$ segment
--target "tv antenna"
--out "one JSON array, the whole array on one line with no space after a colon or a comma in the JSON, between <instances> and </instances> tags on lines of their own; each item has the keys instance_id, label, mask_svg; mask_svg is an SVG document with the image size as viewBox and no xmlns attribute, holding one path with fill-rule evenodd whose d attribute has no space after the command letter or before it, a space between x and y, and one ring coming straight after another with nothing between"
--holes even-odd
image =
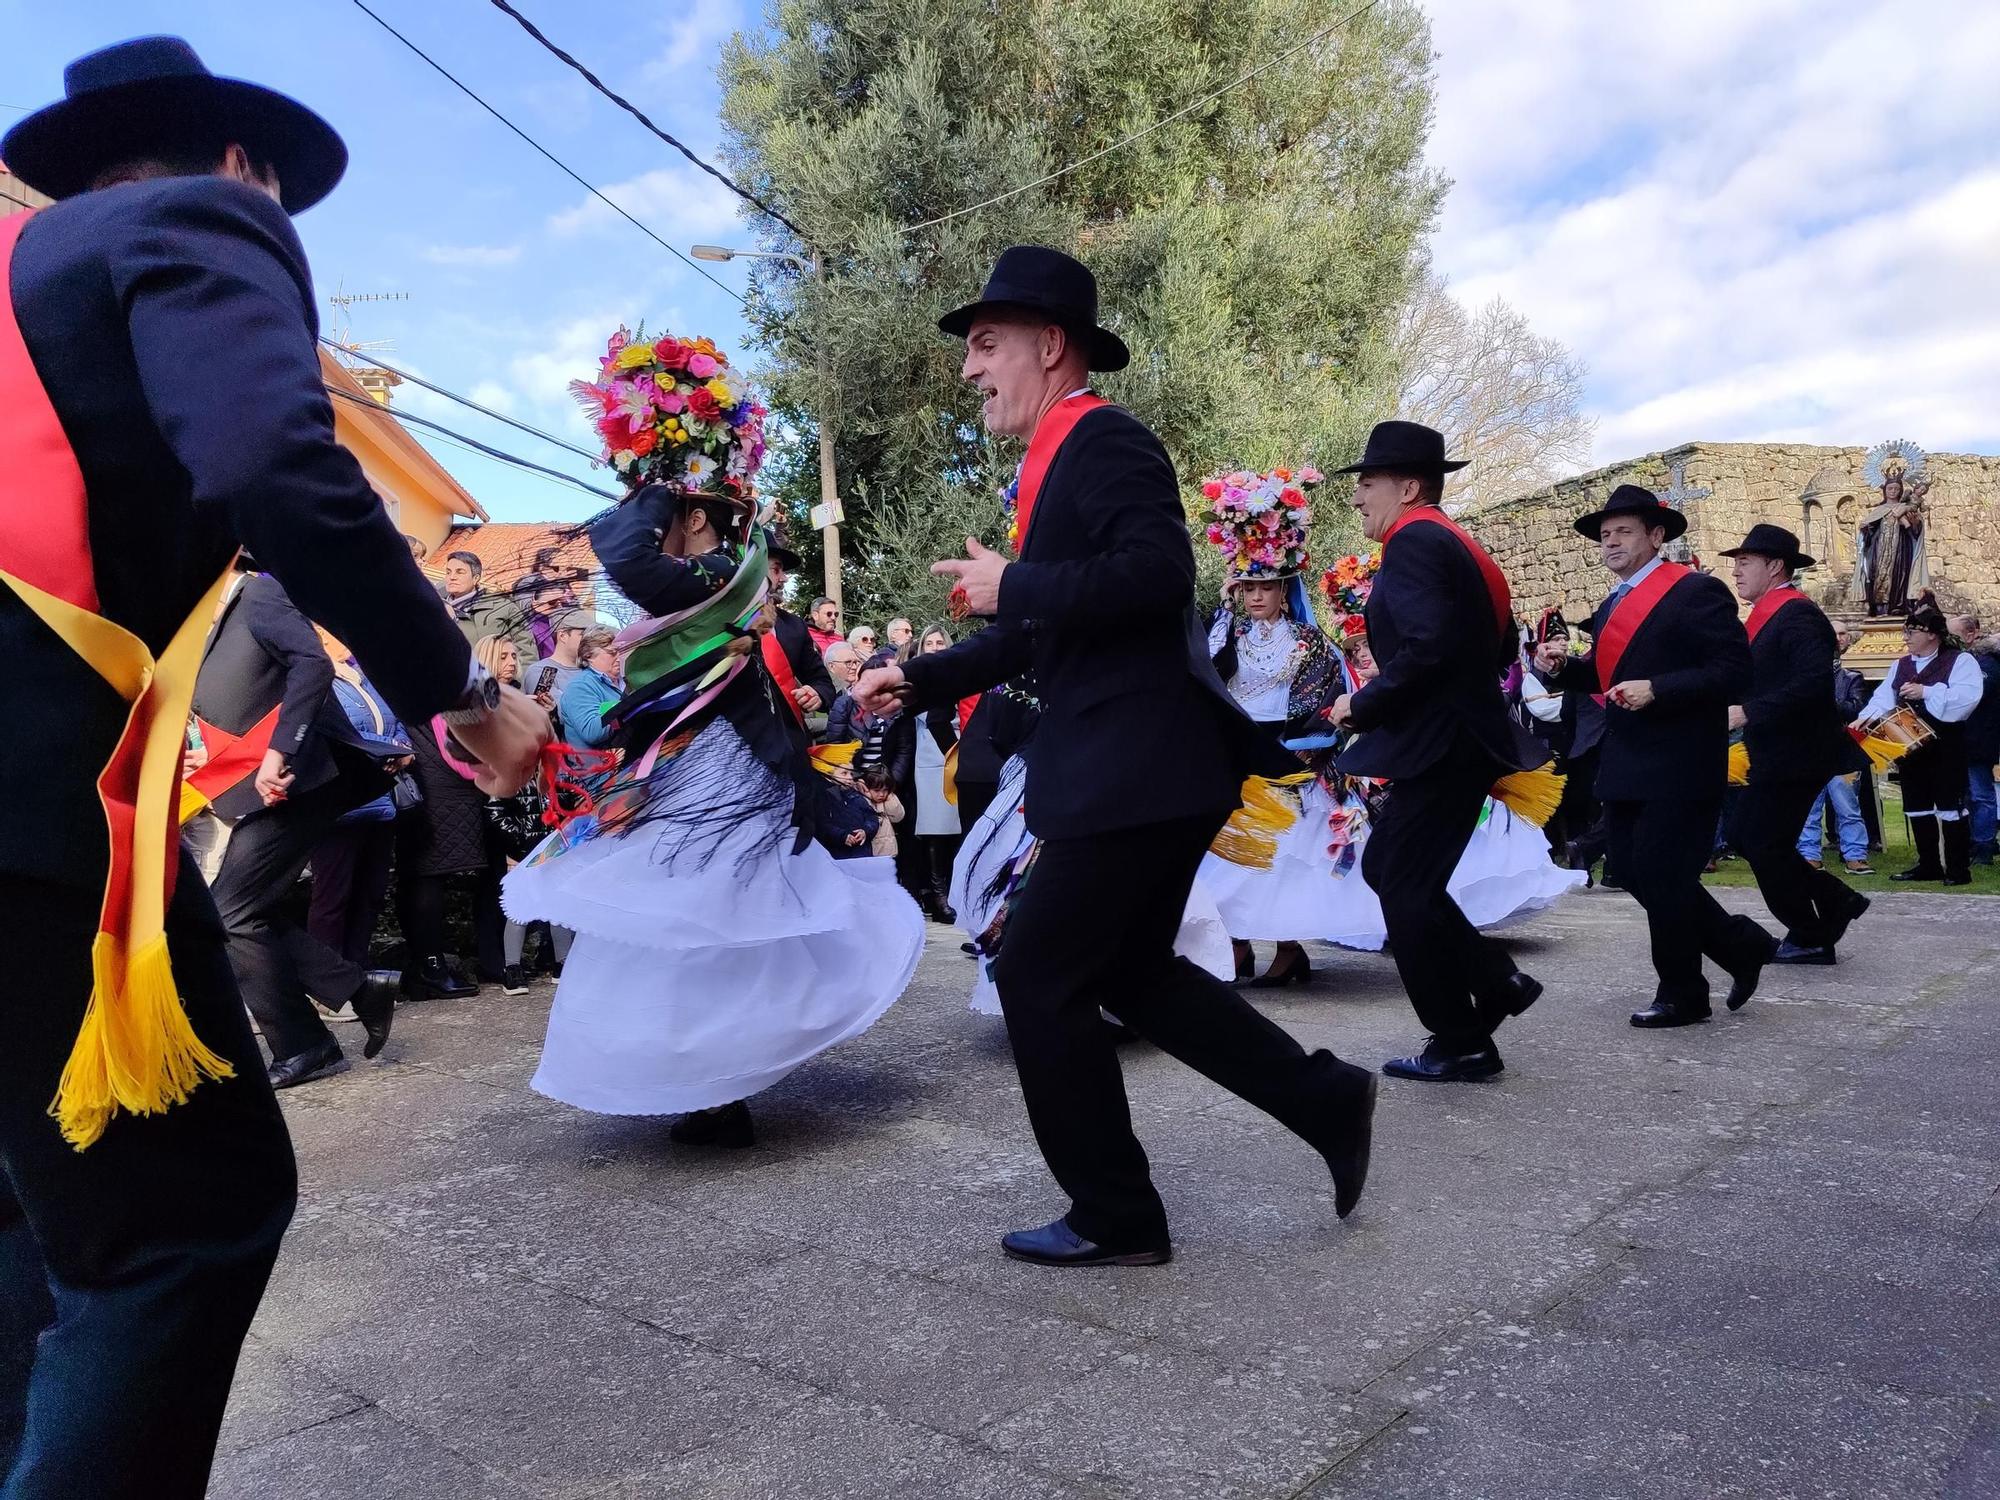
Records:
<instances>
[{"instance_id":1,"label":"tv antenna","mask_svg":"<svg viewBox=\"0 0 2000 1500\"><path fill-rule=\"evenodd\" d=\"M346 293L343 282L338 290L327 298L329 304L338 309L332 340L345 354L360 354L370 350L393 348L393 340L355 341L352 336L351 310L358 304L405 302L410 300L410 292Z\"/></svg>"}]
</instances>

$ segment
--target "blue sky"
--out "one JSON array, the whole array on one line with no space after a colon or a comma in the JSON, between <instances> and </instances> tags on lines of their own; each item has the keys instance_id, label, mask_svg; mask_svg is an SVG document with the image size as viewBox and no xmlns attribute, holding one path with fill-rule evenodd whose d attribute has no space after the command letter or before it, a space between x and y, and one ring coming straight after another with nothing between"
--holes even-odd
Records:
<instances>
[{"instance_id":1,"label":"blue sky","mask_svg":"<svg viewBox=\"0 0 2000 1500\"><path fill-rule=\"evenodd\" d=\"M1604 5L1601 0L1431 0L1439 89L1431 161L1455 181L1434 246L1436 265L1468 303L1503 296L1584 360L1599 463L1694 439L1855 443L1905 435L1932 449L2000 452L2000 303L1989 287L2000 258L2000 96L1987 73L2000 50L2000 6L1984 0L1679 0L1673 7ZM32 106L56 96L63 62L106 41L157 30L188 36L212 68L285 88L335 121L355 158L341 190L299 221L322 293L408 291L411 301L356 309L353 336L394 341L385 358L587 445L589 435L563 390L622 317L743 346L734 302L580 190L344 0L100 0L78 7L0 0L0 106ZM372 7L673 244L747 243L729 198L551 58L486 0L368 0ZM698 151L712 157L717 138L715 66L722 39L761 10L749 0L601 0L590 8L521 0L521 8ZM500 520L583 516L594 500L460 451L434 450ZM516 452L587 475L582 461L407 389L399 403ZM742 264L708 268L740 289Z\"/></svg>"}]
</instances>

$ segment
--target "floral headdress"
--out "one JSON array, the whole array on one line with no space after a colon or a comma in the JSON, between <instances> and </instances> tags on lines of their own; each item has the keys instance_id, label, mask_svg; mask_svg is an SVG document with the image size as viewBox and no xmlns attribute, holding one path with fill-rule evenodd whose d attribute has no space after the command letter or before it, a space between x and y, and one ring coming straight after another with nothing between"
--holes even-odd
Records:
<instances>
[{"instance_id":1,"label":"floral headdress","mask_svg":"<svg viewBox=\"0 0 2000 1500\"><path fill-rule=\"evenodd\" d=\"M1283 467L1265 473L1243 470L1212 477L1203 483L1202 492L1209 503L1208 541L1221 550L1229 580L1280 580L1300 574L1308 561L1306 538L1312 512L1306 492L1322 482L1322 474L1309 467L1295 471Z\"/></svg>"},{"instance_id":2,"label":"floral headdress","mask_svg":"<svg viewBox=\"0 0 2000 1500\"><path fill-rule=\"evenodd\" d=\"M609 339L596 381L572 381L570 391L589 412L604 446L604 461L630 484L662 483L687 493L715 494L749 505L765 449L763 428L766 412L730 370L728 360L708 338L680 339L670 334L654 338L621 326Z\"/></svg>"},{"instance_id":3,"label":"floral headdress","mask_svg":"<svg viewBox=\"0 0 2000 1500\"><path fill-rule=\"evenodd\" d=\"M1320 576L1320 589L1334 618L1334 639L1344 648L1366 638L1364 610L1380 565L1381 552L1378 548L1366 557L1351 555L1343 558Z\"/></svg>"}]
</instances>

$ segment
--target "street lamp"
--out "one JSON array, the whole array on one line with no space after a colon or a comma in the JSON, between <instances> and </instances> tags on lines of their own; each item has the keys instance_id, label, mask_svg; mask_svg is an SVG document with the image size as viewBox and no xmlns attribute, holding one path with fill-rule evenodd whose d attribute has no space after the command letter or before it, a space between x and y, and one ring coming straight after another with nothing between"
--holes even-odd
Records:
<instances>
[{"instance_id":1,"label":"street lamp","mask_svg":"<svg viewBox=\"0 0 2000 1500\"><path fill-rule=\"evenodd\" d=\"M819 422L820 515L824 558L826 595L844 612L841 583L840 524L843 517L837 490L830 403L823 399ZM722 264L736 259L779 260L791 264L823 285L823 268L820 260L788 252L752 251L712 245L696 245L690 248L694 259ZM823 349L818 358L823 397L830 382Z\"/></svg>"}]
</instances>

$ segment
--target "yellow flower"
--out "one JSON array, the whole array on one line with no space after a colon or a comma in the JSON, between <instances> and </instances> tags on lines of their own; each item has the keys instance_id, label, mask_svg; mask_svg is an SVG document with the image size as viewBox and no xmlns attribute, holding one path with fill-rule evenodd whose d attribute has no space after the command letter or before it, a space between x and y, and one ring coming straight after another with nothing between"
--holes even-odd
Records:
<instances>
[{"instance_id":1,"label":"yellow flower","mask_svg":"<svg viewBox=\"0 0 2000 1500\"><path fill-rule=\"evenodd\" d=\"M733 392L723 378L717 377L707 382L706 389L720 405L726 408L734 404Z\"/></svg>"},{"instance_id":2,"label":"yellow flower","mask_svg":"<svg viewBox=\"0 0 2000 1500\"><path fill-rule=\"evenodd\" d=\"M647 342L635 342L622 349L614 360L614 367L621 370L637 368L654 360L654 346Z\"/></svg>"}]
</instances>

